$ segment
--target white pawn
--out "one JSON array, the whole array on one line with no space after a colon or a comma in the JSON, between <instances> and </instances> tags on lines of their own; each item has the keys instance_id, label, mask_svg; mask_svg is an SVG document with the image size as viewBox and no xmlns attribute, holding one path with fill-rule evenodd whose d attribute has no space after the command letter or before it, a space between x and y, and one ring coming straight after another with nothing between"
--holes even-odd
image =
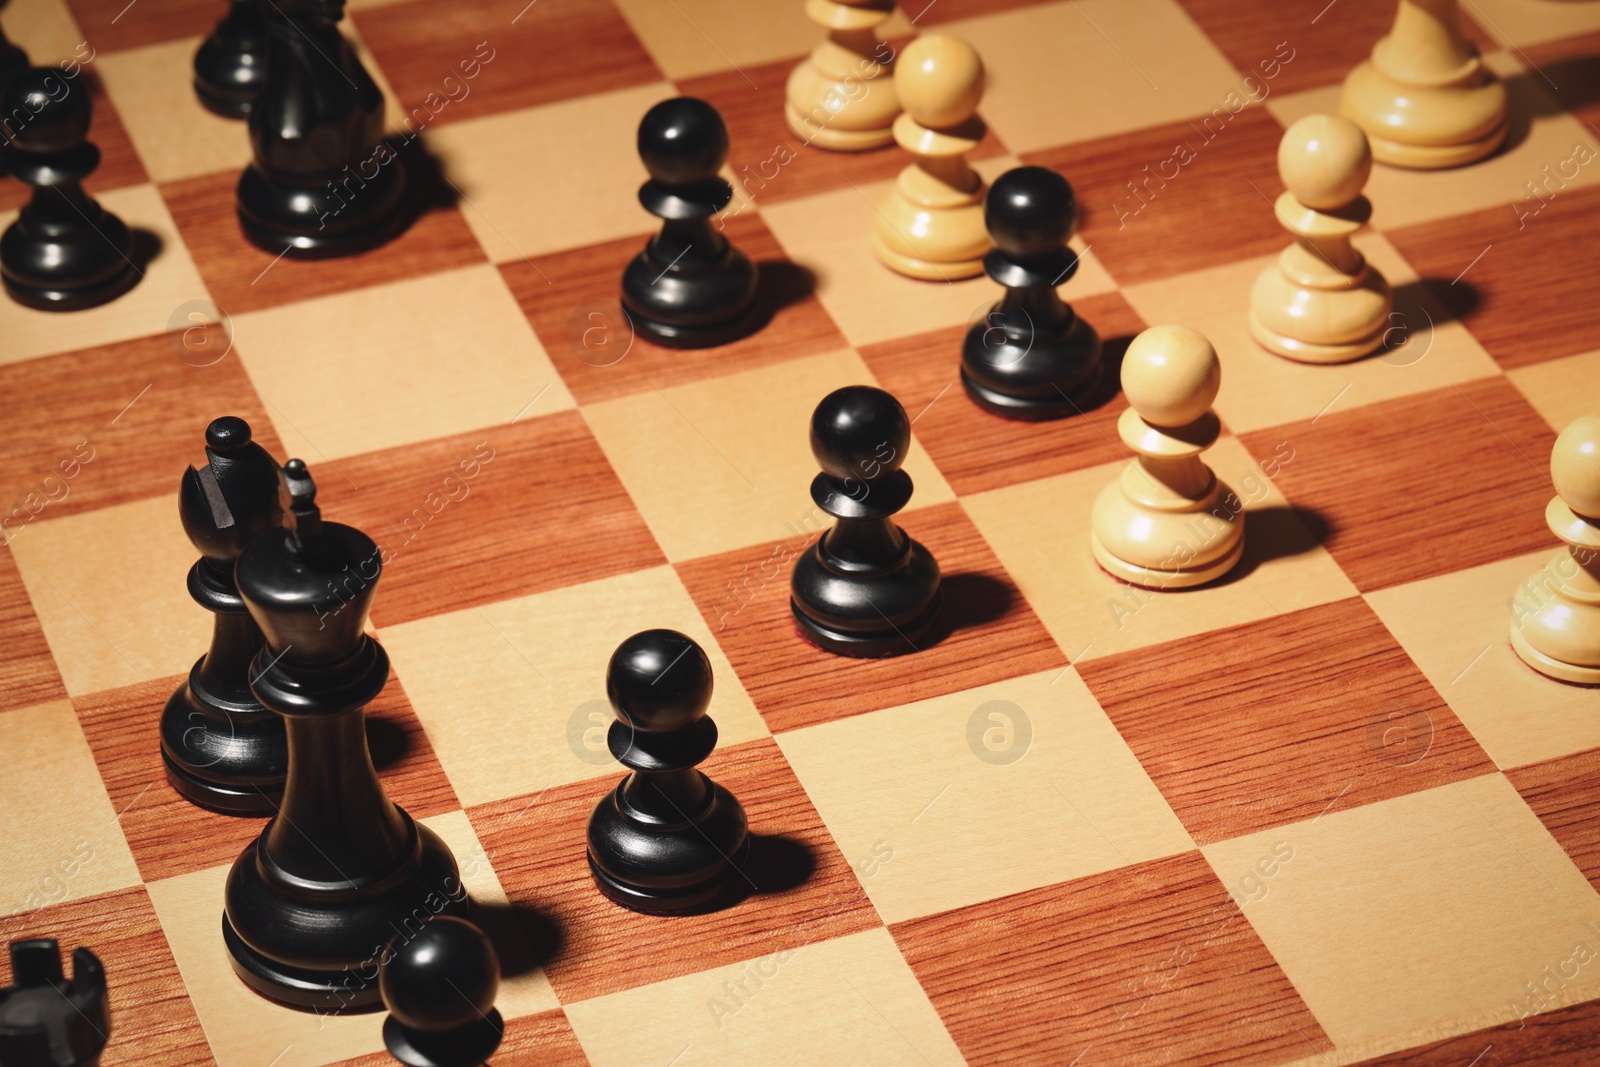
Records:
<instances>
[{"instance_id":1,"label":"white pawn","mask_svg":"<svg viewBox=\"0 0 1600 1067\"><path fill-rule=\"evenodd\" d=\"M1381 347L1390 324L1392 293L1386 280L1351 243L1351 237L1369 220L1372 208L1362 191L1371 172L1372 156L1367 137L1355 123L1338 116L1320 114L1300 119L1283 134L1278 153L1279 174L1287 188L1274 205L1278 221L1298 239L1258 276L1250 297L1250 324L1253 337L1267 350L1297 361L1323 364L1345 362L1365 355Z\"/></svg>"},{"instance_id":2,"label":"white pawn","mask_svg":"<svg viewBox=\"0 0 1600 1067\"><path fill-rule=\"evenodd\" d=\"M895 272L919 279L945 281L976 276L983 272L982 258L993 247L984 222L985 183L964 157L979 145L987 127L976 114L984 88L984 65L975 50L966 42L950 36L927 35L909 45L896 63L894 81L904 112L894 122L894 140L917 158L904 169L878 206L874 222L874 247L878 258Z\"/></svg>"},{"instance_id":3,"label":"white pawn","mask_svg":"<svg viewBox=\"0 0 1600 1067\"><path fill-rule=\"evenodd\" d=\"M1545 511L1548 527L1567 545L1543 569L1524 583L1512 603L1511 641L1516 652L1528 665L1544 674L1566 682L1600 685L1600 415L1586 415L1574 421L1560 433L1552 449L1551 474L1557 493Z\"/></svg>"},{"instance_id":4,"label":"white pawn","mask_svg":"<svg viewBox=\"0 0 1600 1067\"><path fill-rule=\"evenodd\" d=\"M786 86L786 117L789 128L807 144L838 151L861 151L889 144L893 138L893 123L902 110L887 62L891 54L878 39L874 30L893 15L893 0L805 0L806 16L827 30L829 36L793 69Z\"/></svg>"},{"instance_id":5,"label":"white pawn","mask_svg":"<svg viewBox=\"0 0 1600 1067\"><path fill-rule=\"evenodd\" d=\"M1091 516L1091 541L1096 560L1109 573L1128 582L1153 589L1187 588L1215 580L1237 564L1243 551L1243 509L1239 499L1200 458L1221 434L1220 420L1210 408L1220 386L1221 368L1215 351L1205 336L1185 326L1163 325L1143 331L1129 346L1121 368L1122 388L1131 406L1118 420L1120 439L1139 456L1096 499Z\"/></svg>"}]
</instances>

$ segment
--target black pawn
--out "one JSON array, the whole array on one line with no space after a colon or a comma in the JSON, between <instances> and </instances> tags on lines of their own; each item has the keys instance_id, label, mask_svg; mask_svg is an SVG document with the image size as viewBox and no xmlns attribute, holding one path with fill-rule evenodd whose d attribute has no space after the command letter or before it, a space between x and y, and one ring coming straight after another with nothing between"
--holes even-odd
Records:
<instances>
[{"instance_id":1,"label":"black pawn","mask_svg":"<svg viewBox=\"0 0 1600 1067\"><path fill-rule=\"evenodd\" d=\"M22 49L9 41L0 26L0 95L4 92L14 80L31 66L28 56Z\"/></svg>"},{"instance_id":2,"label":"black pawn","mask_svg":"<svg viewBox=\"0 0 1600 1067\"><path fill-rule=\"evenodd\" d=\"M810 446L822 470L810 487L815 504L838 521L797 559L791 576L792 610L800 635L827 651L846 656L875 658L920 651L939 621L941 572L933 556L892 521L910 500L913 489L911 477L901 469L910 440L910 423L902 406L892 395L875 387L855 386L838 389L819 402L811 421Z\"/></svg>"},{"instance_id":3,"label":"black pawn","mask_svg":"<svg viewBox=\"0 0 1600 1067\"><path fill-rule=\"evenodd\" d=\"M230 0L229 11L199 48L194 58L194 88L201 103L209 110L223 117L241 119L248 116L264 82L267 33L261 0Z\"/></svg>"},{"instance_id":4,"label":"black pawn","mask_svg":"<svg viewBox=\"0 0 1600 1067\"><path fill-rule=\"evenodd\" d=\"M337 28L343 13L342 0L279 0L266 8L267 44L265 81L249 113L248 126L254 157L237 184L237 211L244 236L265 251L315 258L348 255L372 249L398 235L409 221L404 162L383 139L383 99L378 87Z\"/></svg>"},{"instance_id":5,"label":"black pawn","mask_svg":"<svg viewBox=\"0 0 1600 1067\"><path fill-rule=\"evenodd\" d=\"M80 183L100 165L100 151L86 140L92 119L92 105L83 85L56 68L29 68L14 79L4 94L5 115L28 117L10 124L10 140L3 152L6 169L34 190L30 200L0 239L0 274L9 295L19 303L41 310L64 311L93 307L118 297L138 281L140 274L133 261L133 239L126 225L85 193Z\"/></svg>"},{"instance_id":6,"label":"black pawn","mask_svg":"<svg viewBox=\"0 0 1600 1067\"><path fill-rule=\"evenodd\" d=\"M750 327L756 307L757 269L744 254L732 246L712 222L712 216L726 207L734 194L731 185L717 174L730 149L727 129L715 107L697 98L679 97L656 104L645 115L638 130L638 152L651 177L639 190L640 203L651 213L664 220L662 230L627 266L622 277L622 301L636 330L657 344L679 347L708 347L733 341Z\"/></svg>"},{"instance_id":7,"label":"black pawn","mask_svg":"<svg viewBox=\"0 0 1600 1067\"><path fill-rule=\"evenodd\" d=\"M1055 288L1076 273L1079 258L1066 246L1077 219L1074 191L1062 176L1046 168L1030 166L1009 170L992 184L985 203L985 223L995 247L983 259L987 275L1008 289L1001 301L967 331L962 350L961 379L971 399L988 412L1019 420L1047 420L1075 414L1100 381L1101 345L1098 335L1058 295Z\"/></svg>"},{"instance_id":8,"label":"black pawn","mask_svg":"<svg viewBox=\"0 0 1600 1067\"><path fill-rule=\"evenodd\" d=\"M492 943L476 925L459 917L443 916L428 921L414 937L397 936L390 944L380 971L380 992L390 1014L383 1026L384 1043L395 1059L409 1067L478 1067L499 1047L504 1027L494 1003L500 981L500 964Z\"/></svg>"},{"instance_id":9,"label":"black pawn","mask_svg":"<svg viewBox=\"0 0 1600 1067\"><path fill-rule=\"evenodd\" d=\"M98 958L83 946L73 951L73 975L70 981L64 977L58 943L53 939L34 939L11 942L9 949L13 984L0 988L0 1063L7 1067L95 1067L111 1031L105 974Z\"/></svg>"},{"instance_id":10,"label":"black pawn","mask_svg":"<svg viewBox=\"0 0 1600 1067\"><path fill-rule=\"evenodd\" d=\"M277 462L253 438L245 420L227 415L213 421L206 430L207 466L187 469L180 486L179 511L186 534L202 555L189 572L187 586L192 599L216 616L210 647L165 705L159 729L168 782L189 801L207 809L231 815L270 816L278 809L287 765L287 747L283 720L256 700L249 687L250 666L264 642L235 585L235 561L251 540L281 524Z\"/></svg>"},{"instance_id":11,"label":"black pawn","mask_svg":"<svg viewBox=\"0 0 1600 1067\"><path fill-rule=\"evenodd\" d=\"M469 902L453 857L444 842L388 799L371 762L363 707L383 690L389 671L389 657L364 629L383 561L375 542L355 528L321 520L311 477L300 460L291 460L282 471L285 527L254 539L239 557L235 570L238 590L266 641L251 667L253 691L262 704L284 717L290 758L280 811L233 864L226 883L222 936L236 974L257 992L287 1005L327 1012L373 1008L381 1003L378 980L381 949L398 932L418 927L437 914L460 912Z\"/></svg>"},{"instance_id":12,"label":"black pawn","mask_svg":"<svg viewBox=\"0 0 1600 1067\"><path fill-rule=\"evenodd\" d=\"M742 870L749 848L745 813L735 797L696 768L716 747L716 724L705 714L714 688L710 662L702 648L690 637L672 630L654 629L635 634L618 646L607 667L607 695L618 717L608 732L608 749L632 773L601 800L590 817L587 833L589 867L603 895L635 911L659 915L680 915L705 911L732 900L750 884Z\"/></svg>"}]
</instances>

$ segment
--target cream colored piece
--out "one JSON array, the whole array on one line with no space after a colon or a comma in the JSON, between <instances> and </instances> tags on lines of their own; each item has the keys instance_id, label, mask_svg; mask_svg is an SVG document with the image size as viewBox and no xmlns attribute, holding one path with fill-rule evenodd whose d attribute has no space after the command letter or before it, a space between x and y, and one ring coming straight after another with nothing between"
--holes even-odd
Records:
<instances>
[{"instance_id":1,"label":"cream colored piece","mask_svg":"<svg viewBox=\"0 0 1600 1067\"><path fill-rule=\"evenodd\" d=\"M1347 362L1381 347L1389 324L1393 296L1386 280L1350 242L1371 216L1371 203L1361 194L1373 165L1368 139L1357 125L1343 117L1319 114L1304 117L1292 125L1281 140L1278 155L1279 173L1287 188L1274 205L1279 222L1298 239L1259 275L1251 293L1250 325L1254 338L1269 351L1297 361L1322 364Z\"/></svg>"},{"instance_id":2,"label":"cream colored piece","mask_svg":"<svg viewBox=\"0 0 1600 1067\"><path fill-rule=\"evenodd\" d=\"M883 146L893 141L893 124L902 110L888 63L893 51L876 37L876 28L892 16L894 0L806 0L805 13L828 31L828 38L792 71L786 86L786 117L789 128L807 144L838 151L860 151Z\"/></svg>"},{"instance_id":3,"label":"cream colored piece","mask_svg":"<svg viewBox=\"0 0 1600 1067\"><path fill-rule=\"evenodd\" d=\"M1585 684L1600 684L1600 415L1586 415L1569 424L1558 437L1552 451L1551 475L1557 494L1546 510L1547 525L1568 546L1521 586L1512 602L1511 638L1514 649L1525 662L1542 673L1562 681Z\"/></svg>"},{"instance_id":4,"label":"cream colored piece","mask_svg":"<svg viewBox=\"0 0 1600 1067\"><path fill-rule=\"evenodd\" d=\"M1504 141L1508 130L1506 87L1483 62L1463 31L1458 0L1400 0L1392 29L1374 47L1370 58L1357 66L1345 79L1340 110L1367 131L1375 157L1383 163L1413 169L1438 169L1468 164L1492 154Z\"/></svg>"},{"instance_id":5,"label":"cream colored piece","mask_svg":"<svg viewBox=\"0 0 1600 1067\"><path fill-rule=\"evenodd\" d=\"M903 170L877 209L873 244L879 259L897 273L918 279L948 281L981 274L983 256L992 246L982 218L986 185L964 156L982 141L986 126L976 113L985 86L982 61L970 45L954 36L928 35L910 44L897 62L893 81L905 111L893 124L894 140L917 159Z\"/></svg>"},{"instance_id":6,"label":"cream colored piece","mask_svg":"<svg viewBox=\"0 0 1600 1067\"><path fill-rule=\"evenodd\" d=\"M1243 507L1238 498L1199 457L1220 437L1220 421L1210 407L1220 387L1221 368L1214 348L1202 334L1185 326L1163 325L1141 332L1128 348L1121 369L1122 388L1131 406L1118 420L1120 439L1139 456L1096 499L1091 515L1091 542L1096 560L1106 571L1126 582L1154 589L1187 588L1217 579L1238 563L1243 549Z\"/></svg>"}]
</instances>

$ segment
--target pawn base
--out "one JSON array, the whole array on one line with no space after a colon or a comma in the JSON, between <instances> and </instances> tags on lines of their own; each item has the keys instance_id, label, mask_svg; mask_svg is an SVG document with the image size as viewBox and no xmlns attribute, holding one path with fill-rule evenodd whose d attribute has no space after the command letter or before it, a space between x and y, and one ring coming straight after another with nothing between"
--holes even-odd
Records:
<instances>
[{"instance_id":1,"label":"pawn base","mask_svg":"<svg viewBox=\"0 0 1600 1067\"><path fill-rule=\"evenodd\" d=\"M1512 626L1510 634L1512 645L1518 656L1530 667L1547 676L1563 682L1587 685L1600 685L1600 667L1571 664L1551 657L1534 648L1518 627Z\"/></svg>"},{"instance_id":2,"label":"pawn base","mask_svg":"<svg viewBox=\"0 0 1600 1067\"><path fill-rule=\"evenodd\" d=\"M1375 160L1388 165L1406 169L1429 170L1454 168L1474 163L1495 153L1505 141L1509 131L1509 122L1503 122L1485 137L1463 144L1443 146L1414 145L1369 134L1368 138Z\"/></svg>"},{"instance_id":3,"label":"pawn base","mask_svg":"<svg viewBox=\"0 0 1600 1067\"><path fill-rule=\"evenodd\" d=\"M636 310L625 310L625 314L635 334L659 346L686 349L716 347L738 340L750 332L758 309L753 305L741 314L725 323L706 326L682 326L651 320Z\"/></svg>"},{"instance_id":4,"label":"pawn base","mask_svg":"<svg viewBox=\"0 0 1600 1067\"><path fill-rule=\"evenodd\" d=\"M875 234L873 243L876 255L888 268L904 276L926 281L950 281L979 276L983 273L983 260L982 255L968 259L940 262L908 256L891 248Z\"/></svg>"},{"instance_id":5,"label":"pawn base","mask_svg":"<svg viewBox=\"0 0 1600 1067\"><path fill-rule=\"evenodd\" d=\"M29 286L8 277L4 278L4 287L8 295L19 304L41 311L78 311L100 306L121 297L135 286L141 277L133 263L128 262L120 272L93 286L77 288L43 287Z\"/></svg>"},{"instance_id":6,"label":"pawn base","mask_svg":"<svg viewBox=\"0 0 1600 1067\"><path fill-rule=\"evenodd\" d=\"M253 164L245 168L237 187L238 220L244 237L261 250L303 259L320 259L347 256L375 249L398 237L410 224L412 213L405 197L407 181L402 160L392 156L372 180L355 191L351 201L342 200L331 188L301 188L277 183Z\"/></svg>"},{"instance_id":7,"label":"pawn base","mask_svg":"<svg viewBox=\"0 0 1600 1067\"><path fill-rule=\"evenodd\" d=\"M797 601L791 600L791 611L800 636L827 652L853 658L888 658L921 651L932 643L929 639L939 625L943 594L936 594L926 613L911 623L874 632L849 632L830 628L806 615Z\"/></svg>"},{"instance_id":8,"label":"pawn base","mask_svg":"<svg viewBox=\"0 0 1600 1067\"><path fill-rule=\"evenodd\" d=\"M463 1027L435 1033L424 1032L406 1027L391 1015L385 1020L382 1032L386 1048L395 1059L409 1067L479 1067L499 1048L505 1025L497 1009L491 1009L487 1015Z\"/></svg>"},{"instance_id":9,"label":"pawn base","mask_svg":"<svg viewBox=\"0 0 1600 1067\"><path fill-rule=\"evenodd\" d=\"M728 873L718 880L679 891L649 889L621 882L599 868L590 856L589 868L597 887L606 898L619 905L633 911L656 916L679 916L697 914L713 910L721 903L731 898L745 882L738 869L747 861L749 848L747 837L731 857Z\"/></svg>"},{"instance_id":10,"label":"pawn base","mask_svg":"<svg viewBox=\"0 0 1600 1067\"><path fill-rule=\"evenodd\" d=\"M1048 421L1085 413L1081 401L1092 395L1101 383L1101 369L1097 366L1094 373L1080 385L1053 399L1018 397L1003 394L979 384L971 378L965 369L961 369L961 381L970 399L980 408L992 414L1019 421Z\"/></svg>"},{"instance_id":11,"label":"pawn base","mask_svg":"<svg viewBox=\"0 0 1600 1067\"><path fill-rule=\"evenodd\" d=\"M1373 155L1378 162L1409 169L1443 169L1468 164L1489 156L1503 144L1509 130L1506 86L1473 55L1451 83L1435 85L1408 84L1388 75L1370 58L1353 69L1344 81L1339 110L1366 131Z\"/></svg>"},{"instance_id":12,"label":"pawn base","mask_svg":"<svg viewBox=\"0 0 1600 1067\"><path fill-rule=\"evenodd\" d=\"M1252 336L1262 347L1275 354L1299 362L1313 364L1336 364L1356 360L1381 348L1389 328L1388 319L1380 322L1374 332L1355 341L1339 344L1320 344L1301 340L1281 334L1267 327L1252 309L1249 320Z\"/></svg>"},{"instance_id":13,"label":"pawn base","mask_svg":"<svg viewBox=\"0 0 1600 1067\"><path fill-rule=\"evenodd\" d=\"M1198 567L1167 570L1146 567L1124 561L1105 548L1098 535L1091 531L1092 552L1100 566L1113 576L1131 584L1155 590L1163 590L1193 588L1218 579L1230 571L1242 559L1243 539L1239 538L1232 549L1218 560Z\"/></svg>"},{"instance_id":14,"label":"pawn base","mask_svg":"<svg viewBox=\"0 0 1600 1067\"><path fill-rule=\"evenodd\" d=\"M786 117L788 128L807 145L832 151L849 152L869 151L893 143L893 125L873 130L847 130L826 126L808 129L804 122L805 116L791 104L786 106Z\"/></svg>"}]
</instances>

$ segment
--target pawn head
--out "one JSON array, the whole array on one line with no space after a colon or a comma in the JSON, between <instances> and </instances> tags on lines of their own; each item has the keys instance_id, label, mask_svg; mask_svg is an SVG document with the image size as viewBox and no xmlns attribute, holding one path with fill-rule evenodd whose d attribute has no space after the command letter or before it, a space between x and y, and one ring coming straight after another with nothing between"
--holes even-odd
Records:
<instances>
[{"instance_id":1,"label":"pawn head","mask_svg":"<svg viewBox=\"0 0 1600 1067\"><path fill-rule=\"evenodd\" d=\"M1600 415L1591 414L1576 419L1559 434L1552 451L1551 468L1552 480L1560 497L1576 513L1586 518L1600 521Z\"/></svg>"},{"instance_id":2,"label":"pawn head","mask_svg":"<svg viewBox=\"0 0 1600 1067\"><path fill-rule=\"evenodd\" d=\"M946 35L933 34L920 37L905 48L895 64L894 85L903 107L919 125L934 129L943 129L960 125L976 114L984 90L985 74L981 58L973 47L962 39Z\"/></svg>"},{"instance_id":3,"label":"pawn head","mask_svg":"<svg viewBox=\"0 0 1600 1067\"><path fill-rule=\"evenodd\" d=\"M4 93L5 126L11 143L23 151L46 154L74 148L83 143L88 133L92 118L92 108L86 85L57 68L34 67L18 75Z\"/></svg>"},{"instance_id":4,"label":"pawn head","mask_svg":"<svg viewBox=\"0 0 1600 1067\"><path fill-rule=\"evenodd\" d=\"M1285 185L1298 201L1310 208L1329 211L1344 207L1360 196L1372 170L1373 158L1367 136L1358 125L1343 116L1327 114L1314 114L1302 118L1289 127L1280 142L1278 157L1279 173Z\"/></svg>"},{"instance_id":5,"label":"pawn head","mask_svg":"<svg viewBox=\"0 0 1600 1067\"><path fill-rule=\"evenodd\" d=\"M903 464L910 439L910 422L902 405L889 393L872 386L848 386L828 394L818 405L811 420L810 441L813 454L823 471L834 478L868 481L899 469Z\"/></svg>"},{"instance_id":6,"label":"pawn head","mask_svg":"<svg viewBox=\"0 0 1600 1067\"><path fill-rule=\"evenodd\" d=\"M1146 422L1159 427L1176 428L1192 423L1208 411L1220 387L1221 368L1216 352L1207 338L1196 330L1180 325L1162 325L1145 330L1134 339L1124 357L1121 374L1123 390L1130 404Z\"/></svg>"},{"instance_id":7,"label":"pawn head","mask_svg":"<svg viewBox=\"0 0 1600 1067\"><path fill-rule=\"evenodd\" d=\"M621 720L633 729L647 734L682 730L701 718L709 705L714 683L710 661L703 649L689 636L670 629L650 629L628 637L615 651L607 666L607 695Z\"/></svg>"},{"instance_id":8,"label":"pawn head","mask_svg":"<svg viewBox=\"0 0 1600 1067\"><path fill-rule=\"evenodd\" d=\"M1059 251L1069 238L1076 223L1077 209L1074 192L1066 179L1054 171L1039 166L1024 166L1007 171L996 180L988 191L985 204L985 225L995 245L1008 256L1025 259L1041 257Z\"/></svg>"},{"instance_id":9,"label":"pawn head","mask_svg":"<svg viewBox=\"0 0 1600 1067\"><path fill-rule=\"evenodd\" d=\"M657 103L645 114L639 126L637 144L640 156L652 179L667 184L690 184L714 179L728 155L729 143L727 129L718 111L709 103L693 97L677 97Z\"/></svg>"},{"instance_id":10,"label":"pawn head","mask_svg":"<svg viewBox=\"0 0 1600 1067\"><path fill-rule=\"evenodd\" d=\"M425 1032L450 1031L476 1022L492 1012L500 981L500 962L491 941L476 925L459 917L439 915L428 920L408 941L403 933L390 942L387 961L380 966L379 989L385 1005L392 1016L409 1029Z\"/></svg>"}]
</instances>

